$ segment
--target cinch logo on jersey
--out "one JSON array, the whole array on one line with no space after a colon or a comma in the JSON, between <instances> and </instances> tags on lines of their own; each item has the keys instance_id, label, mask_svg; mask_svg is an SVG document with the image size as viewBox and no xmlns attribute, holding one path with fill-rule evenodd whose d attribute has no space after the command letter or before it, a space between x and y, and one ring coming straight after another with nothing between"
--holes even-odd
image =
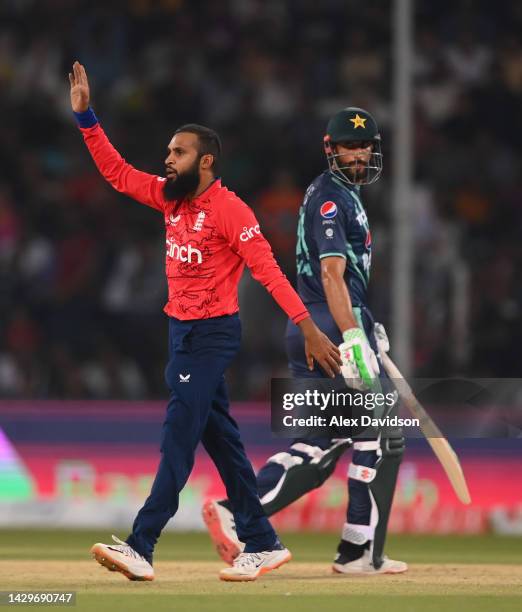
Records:
<instances>
[{"instance_id":1,"label":"cinch logo on jersey","mask_svg":"<svg viewBox=\"0 0 522 612\"><path fill-rule=\"evenodd\" d=\"M320 213L322 217L326 219L330 219L334 218L337 214L337 208L336 204L332 201L327 201L322 204L320 209Z\"/></svg>"},{"instance_id":2,"label":"cinch logo on jersey","mask_svg":"<svg viewBox=\"0 0 522 612\"><path fill-rule=\"evenodd\" d=\"M247 241L253 237L257 234L258 235L261 233L259 223L254 226L249 228L245 227L242 229L244 230L240 235L240 240L244 242Z\"/></svg>"},{"instance_id":3,"label":"cinch logo on jersey","mask_svg":"<svg viewBox=\"0 0 522 612\"><path fill-rule=\"evenodd\" d=\"M179 245L174 241L167 238L166 242L167 246L167 255L172 258L179 260L183 262L193 263L193 259L197 257L197 263L200 264L202 263L202 254L200 250L191 246L190 243L188 246L184 245Z\"/></svg>"}]
</instances>

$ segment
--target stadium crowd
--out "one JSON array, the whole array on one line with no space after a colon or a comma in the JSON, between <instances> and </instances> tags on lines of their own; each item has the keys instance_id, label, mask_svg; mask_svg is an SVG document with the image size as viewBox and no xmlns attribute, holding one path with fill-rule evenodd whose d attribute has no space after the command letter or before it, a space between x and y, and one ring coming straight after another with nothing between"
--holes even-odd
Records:
<instances>
[{"instance_id":1,"label":"stadium crowd","mask_svg":"<svg viewBox=\"0 0 522 612\"><path fill-rule=\"evenodd\" d=\"M374 113L382 129L385 171L382 180L364 190L373 234L372 296L376 314L385 324L390 318L390 192L392 109L391 2L340 0L225 0L220 3L201 0L135 0L100 3L66 0L5 0L0 6L0 397L47 398L124 398L165 397L166 337L163 218L117 194L100 178L84 146L70 111L67 75L74 58L86 65L92 82L93 106L110 138L126 159L141 169L162 174L166 146L175 128L186 121L207 124L220 132L225 150L220 172L225 183L253 207L281 265L293 281L296 215L305 187L325 166L321 140L328 116L346 105L364 106ZM417 375L472 374L476 376L516 376L522 333L522 177L520 156L522 84L522 4L461 0L415 1L414 115L415 151L415 238L414 364ZM240 290L244 336L242 352L228 379L234 399L265 398L268 378L287 374L283 342L285 318L261 287L245 274ZM465 306L458 351L452 342L456 295ZM466 276L454 275L457 264Z\"/></svg>"}]
</instances>

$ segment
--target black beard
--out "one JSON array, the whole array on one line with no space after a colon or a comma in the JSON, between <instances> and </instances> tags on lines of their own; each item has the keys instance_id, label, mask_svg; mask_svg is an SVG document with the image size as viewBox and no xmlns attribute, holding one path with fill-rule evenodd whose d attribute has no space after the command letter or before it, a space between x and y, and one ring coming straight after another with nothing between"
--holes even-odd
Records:
<instances>
[{"instance_id":1,"label":"black beard","mask_svg":"<svg viewBox=\"0 0 522 612\"><path fill-rule=\"evenodd\" d=\"M167 178L163 187L163 192L164 196L167 201L180 200L184 199L190 193L195 192L200 182L199 165L199 160L197 160L191 168L180 174L173 180Z\"/></svg>"},{"instance_id":2,"label":"black beard","mask_svg":"<svg viewBox=\"0 0 522 612\"><path fill-rule=\"evenodd\" d=\"M341 171L349 180L356 184L358 183L366 177L367 170L367 166L360 163L358 164L350 163L347 168L343 168Z\"/></svg>"}]
</instances>

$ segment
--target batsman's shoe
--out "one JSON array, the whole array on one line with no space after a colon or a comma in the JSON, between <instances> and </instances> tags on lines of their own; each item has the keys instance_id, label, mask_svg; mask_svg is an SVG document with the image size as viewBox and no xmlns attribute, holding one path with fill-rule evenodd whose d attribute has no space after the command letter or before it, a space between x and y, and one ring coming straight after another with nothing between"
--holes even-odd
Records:
<instances>
[{"instance_id":1,"label":"batsman's shoe","mask_svg":"<svg viewBox=\"0 0 522 612\"><path fill-rule=\"evenodd\" d=\"M238 539L234 518L227 501L206 501L202 510L203 519L206 525L211 538L221 559L229 565L233 564L235 558L244 550L245 544Z\"/></svg>"},{"instance_id":2,"label":"batsman's shoe","mask_svg":"<svg viewBox=\"0 0 522 612\"><path fill-rule=\"evenodd\" d=\"M154 578L154 571L152 565L129 545L113 535L112 538L115 544L110 545L101 543L97 543L91 548L91 552L98 563L110 570L119 572L126 576L129 580L138 581L152 581Z\"/></svg>"},{"instance_id":3,"label":"batsman's shoe","mask_svg":"<svg viewBox=\"0 0 522 612\"><path fill-rule=\"evenodd\" d=\"M277 550L249 553L242 552L235 559L232 567L226 568L220 571L220 579L226 581L254 581L261 575L278 568L292 559L290 551L285 548Z\"/></svg>"},{"instance_id":4,"label":"batsman's shoe","mask_svg":"<svg viewBox=\"0 0 522 612\"><path fill-rule=\"evenodd\" d=\"M391 574L397 574L406 572L408 568L407 564L401 561L397 561L384 557L383 562L380 568L376 569L373 565L370 551L365 550L362 556L358 559L350 561L346 561L342 554L338 554L335 559L332 570L337 573L355 575L368 575Z\"/></svg>"}]
</instances>

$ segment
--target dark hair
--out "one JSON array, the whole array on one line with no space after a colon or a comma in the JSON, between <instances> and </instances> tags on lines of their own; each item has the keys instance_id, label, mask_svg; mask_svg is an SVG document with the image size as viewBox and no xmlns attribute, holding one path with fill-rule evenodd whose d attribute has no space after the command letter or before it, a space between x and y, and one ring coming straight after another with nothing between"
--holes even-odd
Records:
<instances>
[{"instance_id":1,"label":"dark hair","mask_svg":"<svg viewBox=\"0 0 522 612\"><path fill-rule=\"evenodd\" d=\"M221 155L222 147L220 139L217 133L210 128L196 124L186 124L176 129L175 134L186 132L194 134L198 136L199 144L199 152L200 156L208 154L213 155L214 159L212 166L212 169L215 173Z\"/></svg>"}]
</instances>

